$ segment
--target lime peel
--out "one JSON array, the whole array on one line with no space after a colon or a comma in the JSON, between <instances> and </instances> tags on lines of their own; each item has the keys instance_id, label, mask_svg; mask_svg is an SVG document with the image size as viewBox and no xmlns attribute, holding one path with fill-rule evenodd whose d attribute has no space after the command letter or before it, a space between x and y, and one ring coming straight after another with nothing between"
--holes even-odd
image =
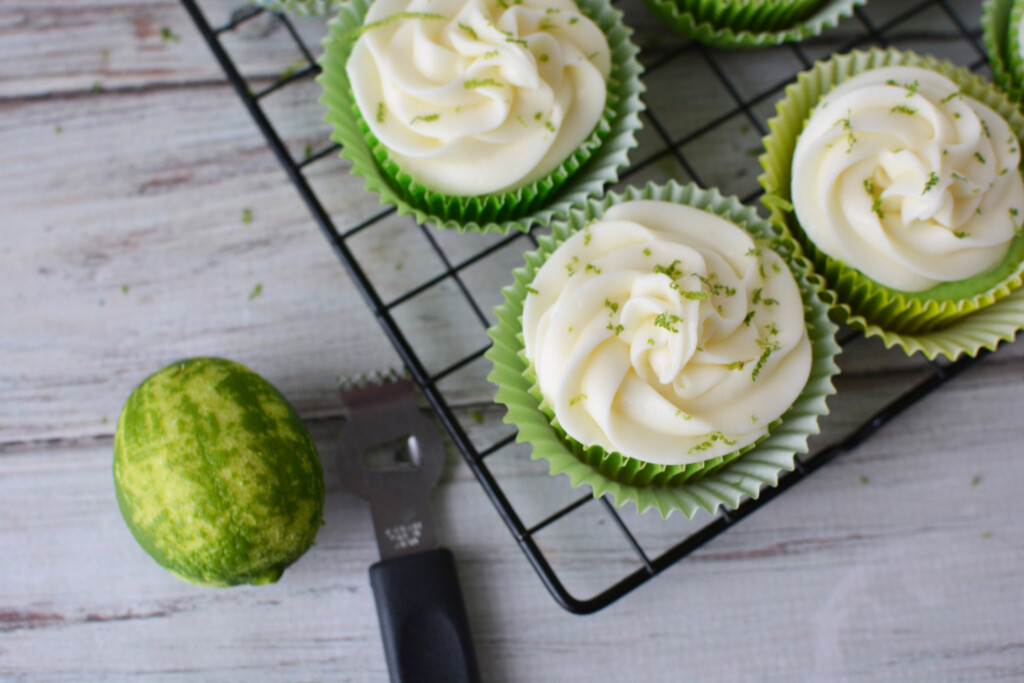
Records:
<instances>
[{"instance_id":1,"label":"lime peel","mask_svg":"<svg viewBox=\"0 0 1024 683\"><path fill-rule=\"evenodd\" d=\"M142 547L160 564L185 581L206 586L272 583L311 546L322 521L324 490L322 470L316 448L303 423L285 399L270 383L240 364L217 358L196 358L175 363L150 376L131 393L120 416L115 435L113 473L118 504L129 529Z\"/></svg>"}]
</instances>

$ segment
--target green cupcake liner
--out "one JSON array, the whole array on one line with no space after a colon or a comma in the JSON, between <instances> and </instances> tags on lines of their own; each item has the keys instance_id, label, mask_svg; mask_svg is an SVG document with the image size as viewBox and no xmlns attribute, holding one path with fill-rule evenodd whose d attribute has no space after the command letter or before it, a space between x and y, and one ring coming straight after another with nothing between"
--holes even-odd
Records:
<instances>
[{"instance_id":1,"label":"green cupcake liner","mask_svg":"<svg viewBox=\"0 0 1024 683\"><path fill-rule=\"evenodd\" d=\"M1010 3L1010 10L1007 22L1003 31L1005 51L1002 55L1009 77L1010 90L1016 90L1018 100L1024 86L1024 61L1020 54L1021 46L1018 28L1024 15L1024 3L1018 0Z\"/></svg>"},{"instance_id":2,"label":"green cupcake liner","mask_svg":"<svg viewBox=\"0 0 1024 683\"><path fill-rule=\"evenodd\" d=\"M630 186L623 194L611 193L602 200L590 199L583 208L572 209L568 221L553 223L551 235L538 238L539 249L524 254L526 265L513 271L514 284L503 288L504 302L493 310L499 322L487 331L494 344L485 354L494 366L487 378L498 386L495 401L507 407L505 422L518 427L517 441L531 443L533 459L547 459L551 474L567 474L573 487L588 485L596 497L608 494L618 507L633 501L639 513L654 507L665 517L677 509L690 519L701 508L712 514L721 506L736 508L745 496L757 498L763 485L776 486L781 472L793 470L795 453L807 453L807 437L818 432L818 418L827 414L826 397L836 392L831 380L839 371L834 359L840 350L834 338L837 327L828 319L828 306L821 298L823 284L786 231L759 218L754 210L741 204L736 197L724 197L715 190L704 190L692 184L681 186L672 181L665 185L649 184L641 190ZM588 449L564 436L553 419L540 408L540 401L524 357L521 318L528 287L543 263L561 242L592 219L600 216L612 205L641 198L675 202L712 212L745 228L757 239L766 241L786 259L799 284L804 301L805 316L812 345L812 366L806 387L787 412L770 427L768 436L754 445L704 463L670 466L645 463L593 447Z\"/></svg>"},{"instance_id":3,"label":"green cupcake liner","mask_svg":"<svg viewBox=\"0 0 1024 683\"><path fill-rule=\"evenodd\" d=\"M1022 82L1015 82L1011 74L1011 68L1009 64L1008 34L1010 22L1009 18L1014 0L984 0L981 22L983 42L985 46L994 82L1019 101L1022 95Z\"/></svg>"},{"instance_id":4,"label":"green cupcake liner","mask_svg":"<svg viewBox=\"0 0 1024 683\"><path fill-rule=\"evenodd\" d=\"M291 14L299 16L323 16L332 14L339 5L341 0L249 0L250 3L264 8L271 11Z\"/></svg>"},{"instance_id":5,"label":"green cupcake liner","mask_svg":"<svg viewBox=\"0 0 1024 683\"><path fill-rule=\"evenodd\" d=\"M753 30L728 24L700 20L698 16L682 8L687 4L685 0L644 0L649 10L663 22L678 33L699 42L716 47L738 49L758 48L790 42L797 42L820 34L825 30L836 27L841 19L852 16L855 7L863 5L868 0L826 0L812 13L790 25L771 29Z\"/></svg>"},{"instance_id":6,"label":"green cupcake liner","mask_svg":"<svg viewBox=\"0 0 1024 683\"><path fill-rule=\"evenodd\" d=\"M765 152L760 159L764 172L758 179L765 191L762 201L771 213L771 221L790 230L826 280L839 317L870 336L880 336L883 329L890 345L899 344L908 353L921 351L930 357L940 354L955 357L961 347L943 342L944 332L956 321L962 321L957 330L970 323L976 312L997 304L1024 281L1024 261L1011 262L1024 248L1024 239L1019 235L1011 245L1011 254L1000 267L1001 282L993 273L979 275L959 283L948 283L922 293L906 293L883 286L817 250L800 228L790 203L791 162L797 139L811 111L822 95L838 83L855 74L873 68L891 65L921 66L947 76L959 85L963 93L985 103L1005 118L1019 138L1024 138L1024 118L1006 95L980 77L946 62L908 52L875 49L836 56L798 75L797 82L787 87L785 96L776 106L777 115L769 121L770 134L764 138ZM988 288L965 299L943 301L925 298L929 292L955 296L960 285ZM1024 322L1022 318L1012 327L1003 327L996 331L987 323L985 327L990 334L983 346L997 344L1000 339L1010 338ZM972 342L962 349L977 347Z\"/></svg>"},{"instance_id":7,"label":"green cupcake liner","mask_svg":"<svg viewBox=\"0 0 1024 683\"><path fill-rule=\"evenodd\" d=\"M1024 329L1024 289L1017 289L1008 296L992 305L957 320L942 330L915 335L905 335L888 331L871 323L861 316L849 314L846 322L863 331L868 336L879 337L887 348L900 347L909 355L919 352L931 361L941 355L953 360L964 354L971 357L976 356L981 349L993 350L1002 342L1012 342L1019 330Z\"/></svg>"},{"instance_id":8,"label":"green cupcake liner","mask_svg":"<svg viewBox=\"0 0 1024 683\"><path fill-rule=\"evenodd\" d=\"M983 39L992 73L994 82L1016 100L1024 99L1024 61L1019 56L1020 45L1016 29L1024 13L1024 4L1010 0L984 0L981 22Z\"/></svg>"},{"instance_id":9,"label":"green cupcake liner","mask_svg":"<svg viewBox=\"0 0 1024 683\"><path fill-rule=\"evenodd\" d=\"M340 155L351 163L351 173L365 179L365 190L379 194L381 204L394 205L400 215L412 214L417 222L460 231L507 233L512 230L527 231L532 225L547 223L554 217L567 215L569 209L602 192L605 186L617 182L619 170L628 164L628 153L637 143L635 135L641 126L640 114L644 108L641 96L645 89L639 78L642 70L637 57L639 50L629 39L633 31L622 24L622 13L611 6L607 0L577 0L577 4L605 33L611 50L612 68L609 83L616 97L609 102L612 114L563 164L543 178L513 192L475 197L459 197L418 191L414 183L391 162L382 146L364 134L369 132L355 106L344 67L354 43L340 38L360 29L371 0L346 0L339 5L338 15L329 22L330 32L324 41L324 52L319 62L323 70L317 80L324 90L320 100L327 108L325 119L333 128L332 139L341 145Z\"/></svg>"},{"instance_id":10,"label":"green cupcake liner","mask_svg":"<svg viewBox=\"0 0 1024 683\"><path fill-rule=\"evenodd\" d=\"M674 0L679 13L690 14L697 23L706 23L720 27L730 27L733 31L768 32L783 30L793 26L811 14L822 5L824 0L764 0L758 1L726 0Z\"/></svg>"}]
</instances>

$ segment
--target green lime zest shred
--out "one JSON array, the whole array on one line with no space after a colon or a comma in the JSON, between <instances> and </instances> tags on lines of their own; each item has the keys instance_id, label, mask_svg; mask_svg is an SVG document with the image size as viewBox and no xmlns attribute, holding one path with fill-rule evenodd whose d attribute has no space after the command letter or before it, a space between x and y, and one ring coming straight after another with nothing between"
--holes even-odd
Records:
<instances>
[{"instance_id":1,"label":"green lime zest shred","mask_svg":"<svg viewBox=\"0 0 1024 683\"><path fill-rule=\"evenodd\" d=\"M735 445L736 441L728 439L721 431L716 431L708 434L705 441L692 447L688 450L688 454L704 451L709 449L717 442L721 442L727 445Z\"/></svg>"},{"instance_id":2,"label":"green lime zest shred","mask_svg":"<svg viewBox=\"0 0 1024 683\"><path fill-rule=\"evenodd\" d=\"M678 328L672 326L683 321L681 318L673 314L664 312L656 316L654 323L655 326L663 328L674 333L678 333Z\"/></svg>"},{"instance_id":3,"label":"green lime zest shred","mask_svg":"<svg viewBox=\"0 0 1024 683\"><path fill-rule=\"evenodd\" d=\"M677 267L681 262L679 259L675 259L669 266L665 266L658 264L654 265L653 269L653 273L664 274L674 281L679 279L682 275L682 274ZM649 250L645 250L646 253Z\"/></svg>"},{"instance_id":4,"label":"green lime zest shred","mask_svg":"<svg viewBox=\"0 0 1024 683\"><path fill-rule=\"evenodd\" d=\"M438 120L440 117L440 113L432 113L432 114L416 116L410 122L410 126L414 123L419 120L426 122L430 122Z\"/></svg>"}]
</instances>

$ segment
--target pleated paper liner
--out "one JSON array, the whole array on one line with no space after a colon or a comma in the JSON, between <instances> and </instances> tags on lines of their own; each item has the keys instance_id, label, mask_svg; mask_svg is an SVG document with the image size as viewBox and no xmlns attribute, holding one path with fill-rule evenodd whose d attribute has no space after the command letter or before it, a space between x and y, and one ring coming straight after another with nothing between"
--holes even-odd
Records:
<instances>
[{"instance_id":1,"label":"pleated paper liner","mask_svg":"<svg viewBox=\"0 0 1024 683\"><path fill-rule=\"evenodd\" d=\"M1013 261L1024 255L1024 237L1017 235L1005 260L992 271L955 283L949 283L918 293L901 292L876 283L856 270L830 258L815 248L799 227L791 205L791 162L797 139L809 114L824 93L853 75L874 68L892 65L907 65L923 67L947 76L959 85L962 93L986 104L1007 119L1018 138L1024 137L1024 118L1005 94L980 77L946 62L908 52L875 49L836 56L800 74L796 83L787 87L785 96L776 106L777 114L770 121L761 162L764 172L759 178L766 195L761 199L771 212L772 223L788 228L815 264L816 271L825 277L840 318L871 336L883 336L889 345L900 345L908 354L919 350L931 359L940 354L952 357L970 349L977 350L970 328L976 312L997 305L1024 281L1024 260ZM1013 323L1004 315L994 317L1001 325L988 321L976 332L984 334L979 346L992 348L1002 339L1011 339L1024 322L1022 318ZM946 340L943 334L957 320L957 330L968 332L968 337L958 334ZM930 292L946 298L925 299ZM953 339L966 342L965 347L953 343Z\"/></svg>"},{"instance_id":2,"label":"pleated paper liner","mask_svg":"<svg viewBox=\"0 0 1024 683\"><path fill-rule=\"evenodd\" d=\"M1009 16L1015 0L984 0L982 7L982 17L981 22L983 34L983 40L995 83L1018 99L1020 99L1020 85L1014 83L1011 77L1011 69L1008 63L1008 37Z\"/></svg>"},{"instance_id":3,"label":"pleated paper liner","mask_svg":"<svg viewBox=\"0 0 1024 683\"><path fill-rule=\"evenodd\" d=\"M699 42L716 47L741 49L765 47L790 42L796 42L819 35L824 31L836 27L841 19L852 16L855 7L862 5L868 0L826 0L816 3L817 8L801 19L794 13L794 23L773 28L755 30L730 24L721 24L703 20L685 8L689 3L685 0L644 0L649 10L662 21L678 33ZM714 5L712 1L701 4ZM802 10L805 3L799 3Z\"/></svg>"},{"instance_id":4,"label":"pleated paper liner","mask_svg":"<svg viewBox=\"0 0 1024 683\"><path fill-rule=\"evenodd\" d=\"M1012 2L1008 20L1005 29L1005 50L1003 54L1007 70L1009 71L1009 89L1014 95L1015 99L1020 100L1024 87L1024 60L1021 56L1021 45L1019 27L1024 16L1024 2L1017 0Z\"/></svg>"},{"instance_id":5,"label":"pleated paper liner","mask_svg":"<svg viewBox=\"0 0 1024 683\"><path fill-rule=\"evenodd\" d=\"M581 146L562 164L546 176L518 190L475 197L452 196L428 191L415 183L390 160L385 149L370 135L354 104L345 67L354 43L350 37L361 28L370 0L347 0L339 6L339 13L329 24L330 32L324 41L325 51L319 62L324 70L317 80L324 89L320 100L327 108L325 119L333 128L332 139L342 146L340 155L352 163L351 172L365 179L365 189L379 194L381 203L396 206L399 215L412 214L418 222L461 231L492 232L527 231L532 225L548 223L555 216L565 216L570 208L603 191L605 186L617 182L619 169L628 165L628 151L636 146L635 134L641 127L640 115L644 107L641 98L644 88L639 77L643 70L637 59L638 49L629 39L632 31L621 23L622 14L605 0L577 0L581 11L597 23L607 36L612 58L612 69L609 83L615 94L608 102L610 114Z\"/></svg>"},{"instance_id":6,"label":"pleated paper liner","mask_svg":"<svg viewBox=\"0 0 1024 683\"><path fill-rule=\"evenodd\" d=\"M271 11L291 14L299 16L324 16L333 14L343 0L248 0L253 4Z\"/></svg>"},{"instance_id":7,"label":"pleated paper liner","mask_svg":"<svg viewBox=\"0 0 1024 683\"><path fill-rule=\"evenodd\" d=\"M674 0L679 12L692 15L697 23L707 23L720 27L729 27L735 31L744 30L754 32L776 31L791 27L811 14L824 3L824 0L762 0L758 1L722 0Z\"/></svg>"},{"instance_id":8,"label":"pleated paper liner","mask_svg":"<svg viewBox=\"0 0 1024 683\"><path fill-rule=\"evenodd\" d=\"M553 223L551 236L539 237L539 249L525 254L526 265L513 271L513 284L502 289L505 302L494 309L498 322L487 332L494 343L485 355L494 364L488 378L498 386L495 401L507 407L505 422L518 427L517 441L531 443L533 459L547 459L551 474L567 473L573 487L588 485L596 496L608 494L618 507L633 501L639 513L653 507L665 516L678 509L689 519L701 508L712 514L722 505L735 509L745 496L757 498L762 487L776 485L781 472L793 470L795 454L807 452L807 437L818 432L818 418L827 414L826 397L834 393L832 378L839 371L834 359L840 350L834 339L836 327L828 318L828 305L819 298L824 284L785 231L769 224L734 197L724 197L715 190L704 190L692 184L684 186L671 182L666 185L649 184L642 189L630 187L622 194L611 193L602 200L590 199L583 208L572 210L568 221ZM540 398L524 357L521 319L527 288L546 259L568 236L602 215L611 205L638 199L670 201L709 211L743 227L762 243L778 251L788 262L802 292L813 357L811 372L804 390L780 419L771 425L768 436L756 444L721 457L690 465L652 465L595 447L587 448L564 435L554 418L540 409Z\"/></svg>"}]
</instances>

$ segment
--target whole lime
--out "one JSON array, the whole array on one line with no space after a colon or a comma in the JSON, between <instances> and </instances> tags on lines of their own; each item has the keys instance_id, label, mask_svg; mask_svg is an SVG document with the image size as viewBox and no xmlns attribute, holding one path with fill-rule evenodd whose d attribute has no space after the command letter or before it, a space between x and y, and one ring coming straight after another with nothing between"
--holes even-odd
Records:
<instances>
[{"instance_id":1,"label":"whole lime","mask_svg":"<svg viewBox=\"0 0 1024 683\"><path fill-rule=\"evenodd\" d=\"M312 544L322 521L324 494L323 472L316 449L305 426L283 396L267 381L241 364L217 358L195 358L174 363L147 378L131 393L120 415L115 435L113 471L116 494L122 515L136 540L157 562L184 580L206 586L271 583Z\"/></svg>"}]
</instances>

